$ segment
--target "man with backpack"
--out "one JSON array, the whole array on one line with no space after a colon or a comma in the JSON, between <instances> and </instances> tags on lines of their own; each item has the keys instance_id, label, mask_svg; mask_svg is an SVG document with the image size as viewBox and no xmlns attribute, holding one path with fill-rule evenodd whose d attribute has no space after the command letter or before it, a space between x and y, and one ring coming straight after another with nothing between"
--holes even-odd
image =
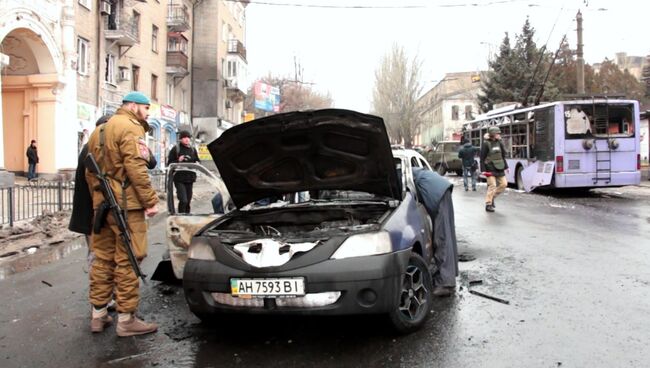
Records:
<instances>
[{"instance_id":1,"label":"man with backpack","mask_svg":"<svg viewBox=\"0 0 650 368\"><path fill-rule=\"evenodd\" d=\"M176 188L178 201L178 213L189 213L192 196L193 184L196 180L196 173L187 171L179 171L174 174L173 181ZM178 163L187 163L200 162L197 150L191 146L191 134L186 130L179 132L179 143L170 150L168 157L167 164Z\"/></svg>"}]
</instances>

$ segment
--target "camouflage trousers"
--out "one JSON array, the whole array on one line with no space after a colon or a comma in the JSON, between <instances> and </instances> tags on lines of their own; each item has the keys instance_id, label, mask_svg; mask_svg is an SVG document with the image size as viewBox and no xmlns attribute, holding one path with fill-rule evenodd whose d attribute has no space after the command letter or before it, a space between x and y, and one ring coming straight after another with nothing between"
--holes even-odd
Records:
<instances>
[{"instance_id":1,"label":"camouflage trousers","mask_svg":"<svg viewBox=\"0 0 650 368\"><path fill-rule=\"evenodd\" d=\"M90 286L89 295L90 303L95 306L103 306L110 302L114 295L117 306L117 311L121 313L132 313L137 309L139 302L139 280L129 262L125 247L120 237L120 233L112 214L109 214L99 234L93 233L91 241L94 258L90 271ZM132 245L135 256L140 263L147 253L147 227L143 210L130 210L127 216L128 226L132 240Z\"/></svg>"}]
</instances>

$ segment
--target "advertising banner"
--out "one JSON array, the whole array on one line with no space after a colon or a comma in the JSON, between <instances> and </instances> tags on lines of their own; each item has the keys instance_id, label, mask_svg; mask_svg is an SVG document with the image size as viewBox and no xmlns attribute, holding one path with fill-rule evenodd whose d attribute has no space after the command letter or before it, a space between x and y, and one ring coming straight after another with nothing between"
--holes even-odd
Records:
<instances>
[{"instance_id":1,"label":"advertising banner","mask_svg":"<svg viewBox=\"0 0 650 368\"><path fill-rule=\"evenodd\" d=\"M200 160L203 161L208 161L212 160L212 158L207 147L207 144L200 144L198 148L198 155Z\"/></svg>"},{"instance_id":2,"label":"advertising banner","mask_svg":"<svg viewBox=\"0 0 650 368\"><path fill-rule=\"evenodd\" d=\"M279 112L280 98L280 92L278 87L275 87L265 83L260 82L256 82L254 89L254 107L261 110L269 112Z\"/></svg>"}]
</instances>

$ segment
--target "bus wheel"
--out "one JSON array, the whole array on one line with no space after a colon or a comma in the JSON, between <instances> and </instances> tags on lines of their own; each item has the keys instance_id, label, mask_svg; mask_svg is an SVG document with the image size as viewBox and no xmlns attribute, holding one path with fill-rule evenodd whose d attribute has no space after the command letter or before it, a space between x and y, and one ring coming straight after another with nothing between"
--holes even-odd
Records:
<instances>
[{"instance_id":1,"label":"bus wheel","mask_svg":"<svg viewBox=\"0 0 650 368\"><path fill-rule=\"evenodd\" d=\"M523 167L521 166L517 166L515 177L517 189L523 191L525 191L524 183L523 182L522 175Z\"/></svg>"}]
</instances>

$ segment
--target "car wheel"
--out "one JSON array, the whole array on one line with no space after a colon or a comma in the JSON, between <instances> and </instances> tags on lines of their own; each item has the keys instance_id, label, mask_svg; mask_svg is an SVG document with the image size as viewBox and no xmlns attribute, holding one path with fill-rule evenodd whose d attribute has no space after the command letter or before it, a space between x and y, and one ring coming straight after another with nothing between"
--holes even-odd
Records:
<instances>
[{"instance_id":1,"label":"car wheel","mask_svg":"<svg viewBox=\"0 0 650 368\"><path fill-rule=\"evenodd\" d=\"M419 254L413 253L410 257L406 271L402 277L402 281L397 300L395 309L389 315L392 326L399 333L406 334L421 328L428 318L432 303L432 279L425 261Z\"/></svg>"},{"instance_id":2,"label":"car wheel","mask_svg":"<svg viewBox=\"0 0 650 368\"><path fill-rule=\"evenodd\" d=\"M463 175L463 174L462 170L458 170L455 172L457 176L462 177Z\"/></svg>"},{"instance_id":3,"label":"car wheel","mask_svg":"<svg viewBox=\"0 0 650 368\"><path fill-rule=\"evenodd\" d=\"M516 170L515 177L516 185L518 190L524 191L525 189L522 177L523 166L518 166Z\"/></svg>"},{"instance_id":4,"label":"car wheel","mask_svg":"<svg viewBox=\"0 0 650 368\"><path fill-rule=\"evenodd\" d=\"M443 176L447 173L446 172L445 166L439 163L434 166L434 170L440 175Z\"/></svg>"}]
</instances>

